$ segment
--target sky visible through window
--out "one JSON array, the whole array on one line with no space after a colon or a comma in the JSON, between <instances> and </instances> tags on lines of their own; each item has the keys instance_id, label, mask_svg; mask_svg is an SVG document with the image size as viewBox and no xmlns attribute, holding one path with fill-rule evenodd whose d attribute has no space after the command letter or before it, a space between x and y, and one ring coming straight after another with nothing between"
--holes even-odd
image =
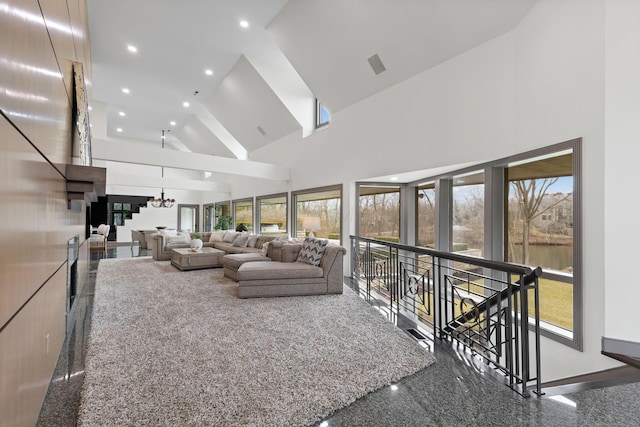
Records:
<instances>
[{"instance_id":1,"label":"sky visible through window","mask_svg":"<svg viewBox=\"0 0 640 427\"><path fill-rule=\"evenodd\" d=\"M482 196L483 188L477 185L470 185L468 186L454 186L453 191L454 199L458 200L476 196ZM560 193L567 194L573 192L573 176L568 176L566 177L559 177L557 181L549 187L547 194Z\"/></svg>"},{"instance_id":2,"label":"sky visible through window","mask_svg":"<svg viewBox=\"0 0 640 427\"><path fill-rule=\"evenodd\" d=\"M330 119L328 111L326 109L323 104L318 101L318 108L317 127L322 126L328 123Z\"/></svg>"}]
</instances>

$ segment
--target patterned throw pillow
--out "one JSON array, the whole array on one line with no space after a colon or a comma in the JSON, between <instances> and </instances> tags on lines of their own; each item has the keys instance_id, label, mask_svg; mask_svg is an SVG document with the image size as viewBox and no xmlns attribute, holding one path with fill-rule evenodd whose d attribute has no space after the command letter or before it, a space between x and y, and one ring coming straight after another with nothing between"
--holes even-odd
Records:
<instances>
[{"instance_id":1,"label":"patterned throw pillow","mask_svg":"<svg viewBox=\"0 0 640 427\"><path fill-rule=\"evenodd\" d=\"M302 245L302 247L298 255L297 261L302 262L316 266L319 266L321 260L325 250L328 245L328 240L324 239L318 239L314 238L306 237Z\"/></svg>"}]
</instances>

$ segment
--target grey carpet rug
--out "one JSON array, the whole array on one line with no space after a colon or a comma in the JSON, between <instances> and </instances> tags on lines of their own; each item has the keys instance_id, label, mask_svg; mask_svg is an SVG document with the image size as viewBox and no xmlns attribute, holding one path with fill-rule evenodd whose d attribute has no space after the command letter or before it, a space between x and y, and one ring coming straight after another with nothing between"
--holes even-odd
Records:
<instances>
[{"instance_id":1,"label":"grey carpet rug","mask_svg":"<svg viewBox=\"0 0 640 427\"><path fill-rule=\"evenodd\" d=\"M434 358L347 287L342 295L313 296L242 300L236 297L237 284L223 276L221 269L180 272L168 262L155 262L150 258L101 260L97 273L94 305L86 358L86 369L78 421L80 426L122 426L163 425L286 426L311 424L364 395L416 372L432 363Z\"/></svg>"}]
</instances>

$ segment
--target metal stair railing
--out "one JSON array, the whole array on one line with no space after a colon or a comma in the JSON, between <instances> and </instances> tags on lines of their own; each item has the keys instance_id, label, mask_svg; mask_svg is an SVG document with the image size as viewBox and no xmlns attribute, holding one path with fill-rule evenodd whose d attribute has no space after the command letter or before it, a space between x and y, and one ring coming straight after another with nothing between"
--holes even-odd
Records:
<instances>
[{"instance_id":1,"label":"metal stair railing","mask_svg":"<svg viewBox=\"0 0 640 427\"><path fill-rule=\"evenodd\" d=\"M542 273L542 269L511 263L494 261L462 254L438 251L428 248L411 246L351 235L351 279L359 288L364 298L386 299L390 313L415 319L417 323L431 329L436 339L446 339L463 345L505 376L508 386L524 396L541 393L540 364L540 332L538 280Z\"/></svg>"}]
</instances>

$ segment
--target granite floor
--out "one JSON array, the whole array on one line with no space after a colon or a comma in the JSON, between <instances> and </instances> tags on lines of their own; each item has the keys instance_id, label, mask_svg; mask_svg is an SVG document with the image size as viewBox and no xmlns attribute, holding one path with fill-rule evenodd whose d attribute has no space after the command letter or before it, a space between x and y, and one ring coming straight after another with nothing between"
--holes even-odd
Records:
<instances>
[{"instance_id":1,"label":"granite floor","mask_svg":"<svg viewBox=\"0 0 640 427\"><path fill-rule=\"evenodd\" d=\"M603 381L544 389L545 395L539 398L524 398L508 389L482 364L459 348L439 341L421 340L420 344L436 356L437 361L426 369L369 395L338 411L316 425L323 427L340 426L450 426L457 425L502 426L628 426L640 425L640 373ZM96 267L101 254L93 253L89 281L73 309L65 342L38 421L38 426L75 426L83 378L86 341L90 327ZM117 258L150 255L150 251L122 246L108 250L106 257ZM405 329L415 326L402 319L396 319L398 326ZM212 419L210 425L215 426L217 421Z\"/></svg>"}]
</instances>

